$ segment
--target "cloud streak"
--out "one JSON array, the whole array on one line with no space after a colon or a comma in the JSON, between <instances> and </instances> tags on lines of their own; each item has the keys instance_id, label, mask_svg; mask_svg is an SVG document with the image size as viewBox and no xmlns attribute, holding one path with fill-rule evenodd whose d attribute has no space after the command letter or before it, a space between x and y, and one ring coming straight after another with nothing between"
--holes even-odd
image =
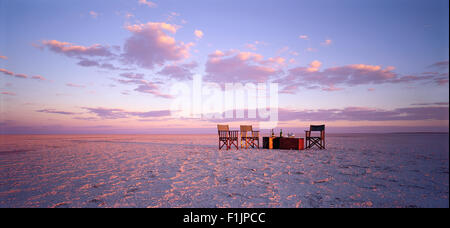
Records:
<instances>
[{"instance_id":1,"label":"cloud streak","mask_svg":"<svg viewBox=\"0 0 450 228\"><path fill-rule=\"evenodd\" d=\"M14 73L11 71L1 68L0 67L0 72L1 72L6 75L14 76Z\"/></svg>"},{"instance_id":2,"label":"cloud streak","mask_svg":"<svg viewBox=\"0 0 450 228\"><path fill-rule=\"evenodd\" d=\"M344 121L373 121L377 122L386 121L414 121L433 120L444 121L449 120L449 107L447 106L410 107L393 109L393 110L365 107L348 107L340 109L327 109L305 110L297 110L282 108L278 108L278 121L293 121L316 122L321 121L321 122ZM235 118L235 119L228 118L224 119L209 119L206 121L215 122L233 122L247 120L264 121L265 119L258 118L258 119ZM248 110L244 110L244 113L248 113ZM224 116L225 111L222 115Z\"/></svg>"},{"instance_id":3,"label":"cloud streak","mask_svg":"<svg viewBox=\"0 0 450 228\"><path fill-rule=\"evenodd\" d=\"M2 91L4 92L0 92L0 94L4 95L15 96L16 94L17 93L6 91Z\"/></svg>"},{"instance_id":4,"label":"cloud streak","mask_svg":"<svg viewBox=\"0 0 450 228\"><path fill-rule=\"evenodd\" d=\"M448 82L448 74L436 73L416 75L401 75L395 72L395 67L390 66L383 68L377 65L358 64L354 64L327 68L321 71L320 69L322 64L317 60L310 63L308 67L297 67L290 69L288 75L276 81L285 85L282 92L287 93L294 93L299 87L310 88L321 88L326 91L337 91L342 89L337 89L336 85L348 86L352 86L374 84L399 83L407 83L420 81L429 82L434 82L440 85Z\"/></svg>"},{"instance_id":5,"label":"cloud streak","mask_svg":"<svg viewBox=\"0 0 450 228\"><path fill-rule=\"evenodd\" d=\"M133 79L127 80L121 79L117 79L116 81L122 84L135 85L138 87L133 90L135 91L143 93L151 94L157 97L166 98L173 98L171 95L162 93L160 90L160 88L156 83L141 79Z\"/></svg>"},{"instance_id":6,"label":"cloud streak","mask_svg":"<svg viewBox=\"0 0 450 228\"><path fill-rule=\"evenodd\" d=\"M179 80L187 80L192 79L193 72L192 74L191 70L197 67L199 65L195 62L191 62L191 63L182 64L178 65L171 65L165 66L162 70L158 72L158 74L170 77L171 78Z\"/></svg>"},{"instance_id":7,"label":"cloud streak","mask_svg":"<svg viewBox=\"0 0 450 228\"><path fill-rule=\"evenodd\" d=\"M96 108L84 107L82 108L86 110L90 113L96 114L99 117L103 119L118 119L132 117L132 116L137 117L145 118L154 117L162 117L169 116L170 114L170 110L161 110L142 112L134 112L116 108L110 108L98 107Z\"/></svg>"},{"instance_id":8,"label":"cloud streak","mask_svg":"<svg viewBox=\"0 0 450 228\"><path fill-rule=\"evenodd\" d=\"M68 42L63 42L55 40L42 40L42 45L52 51L58 53L63 54L69 57L82 57L86 56L91 57L109 57L115 55L111 52L109 47L98 44L96 44L89 46L76 45Z\"/></svg>"},{"instance_id":9,"label":"cloud streak","mask_svg":"<svg viewBox=\"0 0 450 228\"><path fill-rule=\"evenodd\" d=\"M53 109L42 109L40 110L36 110L36 112L46 113L55 114L67 115L71 115L80 114L78 113L64 111L60 111Z\"/></svg>"},{"instance_id":10,"label":"cloud streak","mask_svg":"<svg viewBox=\"0 0 450 228\"><path fill-rule=\"evenodd\" d=\"M47 79L42 76L38 75L35 75L30 78L32 79L44 81Z\"/></svg>"},{"instance_id":11,"label":"cloud streak","mask_svg":"<svg viewBox=\"0 0 450 228\"><path fill-rule=\"evenodd\" d=\"M285 109L279 110L279 117L281 121L297 120L302 121L337 121L341 120L356 121L382 121L421 120L448 120L449 111L449 107L436 107L415 107L399 108L392 110L377 109L365 107L349 107L342 109L328 109L312 110L296 111Z\"/></svg>"},{"instance_id":12,"label":"cloud streak","mask_svg":"<svg viewBox=\"0 0 450 228\"><path fill-rule=\"evenodd\" d=\"M70 87L79 88L83 88L86 86L82 85L73 83L66 83L66 86Z\"/></svg>"},{"instance_id":13,"label":"cloud streak","mask_svg":"<svg viewBox=\"0 0 450 228\"><path fill-rule=\"evenodd\" d=\"M29 76L25 74L21 73L15 73L6 69L0 68L0 73L3 73L5 75L12 76L18 78L25 79L29 78ZM34 75L36 76L32 76L31 79L45 80L45 78L44 77L39 75Z\"/></svg>"}]
</instances>

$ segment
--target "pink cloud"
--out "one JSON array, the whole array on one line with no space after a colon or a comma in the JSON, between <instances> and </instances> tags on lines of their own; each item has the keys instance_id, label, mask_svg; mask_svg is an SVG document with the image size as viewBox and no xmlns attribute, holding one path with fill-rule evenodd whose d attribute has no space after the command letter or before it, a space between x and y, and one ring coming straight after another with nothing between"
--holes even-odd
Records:
<instances>
[{"instance_id":1,"label":"pink cloud","mask_svg":"<svg viewBox=\"0 0 450 228\"><path fill-rule=\"evenodd\" d=\"M120 76L131 79L142 79L144 78L144 74L138 73L124 73L120 74Z\"/></svg>"},{"instance_id":2,"label":"pink cloud","mask_svg":"<svg viewBox=\"0 0 450 228\"><path fill-rule=\"evenodd\" d=\"M245 44L244 47L251 50L256 51L258 46L263 45L267 45L267 43L266 42L255 40L257 41L255 41L252 43Z\"/></svg>"},{"instance_id":3,"label":"pink cloud","mask_svg":"<svg viewBox=\"0 0 450 228\"><path fill-rule=\"evenodd\" d=\"M277 67L281 67L286 66L286 59L282 57L278 56L276 57L271 57L266 60L263 60L258 63L268 66L270 66L275 68Z\"/></svg>"},{"instance_id":4,"label":"pink cloud","mask_svg":"<svg viewBox=\"0 0 450 228\"><path fill-rule=\"evenodd\" d=\"M167 16L167 21L170 21L175 20L173 19L177 17L180 16L180 14L176 12L170 12Z\"/></svg>"},{"instance_id":5,"label":"pink cloud","mask_svg":"<svg viewBox=\"0 0 450 228\"><path fill-rule=\"evenodd\" d=\"M447 60L443 60L445 61L440 61L432 64L427 67L429 68L437 68L448 69L449 67L449 61Z\"/></svg>"},{"instance_id":6,"label":"pink cloud","mask_svg":"<svg viewBox=\"0 0 450 228\"><path fill-rule=\"evenodd\" d=\"M333 85L331 85L328 87L322 88L323 91L333 92L336 91L340 91L344 89L342 88L338 88Z\"/></svg>"},{"instance_id":7,"label":"pink cloud","mask_svg":"<svg viewBox=\"0 0 450 228\"><path fill-rule=\"evenodd\" d=\"M3 91L5 92L0 92L0 94L5 95L15 96L17 94L13 92Z\"/></svg>"},{"instance_id":8,"label":"pink cloud","mask_svg":"<svg viewBox=\"0 0 450 228\"><path fill-rule=\"evenodd\" d=\"M25 74L16 74L13 76L26 79L27 78L29 77Z\"/></svg>"},{"instance_id":9,"label":"pink cloud","mask_svg":"<svg viewBox=\"0 0 450 228\"><path fill-rule=\"evenodd\" d=\"M321 88L325 91L335 91L343 89L334 87L336 85L352 86L368 84L401 83L406 83L419 81L428 82L434 82L440 85L448 83L448 74L440 73L421 75L401 75L395 72L394 73L395 67L389 66L384 68L376 65L356 64L327 68L320 72L321 63L318 61L314 61L309 64L309 67L297 67L290 69L288 75L276 81L285 85L285 89L280 90L287 93L293 93L298 87L311 88Z\"/></svg>"},{"instance_id":10,"label":"pink cloud","mask_svg":"<svg viewBox=\"0 0 450 228\"><path fill-rule=\"evenodd\" d=\"M447 85L449 82L449 71L448 73L449 67L449 61L447 60L443 60L445 61L440 61L432 64L428 66L428 68L432 68L435 70L437 70L437 72L424 72L422 73L422 77L429 77L434 78L434 81L439 85Z\"/></svg>"},{"instance_id":11,"label":"pink cloud","mask_svg":"<svg viewBox=\"0 0 450 228\"><path fill-rule=\"evenodd\" d=\"M438 79L435 81L439 84L437 85L447 85L449 83L449 79Z\"/></svg>"},{"instance_id":12,"label":"pink cloud","mask_svg":"<svg viewBox=\"0 0 450 228\"><path fill-rule=\"evenodd\" d=\"M276 58L265 60L262 55L250 52L241 52L237 50L230 50L224 53L224 52L217 50L209 55L208 56L208 60L206 64L206 75L205 79L210 81L227 82L238 82L255 81L260 82L268 80L270 77L280 73L277 69L272 66L278 62L284 62L284 60Z\"/></svg>"},{"instance_id":13,"label":"pink cloud","mask_svg":"<svg viewBox=\"0 0 450 228\"><path fill-rule=\"evenodd\" d=\"M112 64L107 62L101 63L101 61L95 60L91 60L83 58L79 58L81 59L77 64L77 65L85 67L96 67L109 70L131 70L128 68L124 68L116 67L116 66Z\"/></svg>"},{"instance_id":14,"label":"pink cloud","mask_svg":"<svg viewBox=\"0 0 450 228\"><path fill-rule=\"evenodd\" d=\"M14 73L8 70L1 68L0 67L0 72L1 72L7 75L14 76Z\"/></svg>"},{"instance_id":15,"label":"pink cloud","mask_svg":"<svg viewBox=\"0 0 450 228\"><path fill-rule=\"evenodd\" d=\"M296 120L305 121L336 121L340 120L361 121L388 121L411 120L448 120L449 111L448 107L441 107L433 106L431 107L415 107L399 108L391 110L378 109L366 107L349 107L341 109L330 109L308 110L303 110L299 111L284 109L279 109L279 119L282 121Z\"/></svg>"},{"instance_id":16,"label":"pink cloud","mask_svg":"<svg viewBox=\"0 0 450 228\"><path fill-rule=\"evenodd\" d=\"M97 18L98 17L98 13L94 11L90 11L89 14L92 18Z\"/></svg>"},{"instance_id":17,"label":"pink cloud","mask_svg":"<svg viewBox=\"0 0 450 228\"><path fill-rule=\"evenodd\" d=\"M245 48L250 49L254 51L258 50L257 49L256 45L254 44L245 44Z\"/></svg>"},{"instance_id":18,"label":"pink cloud","mask_svg":"<svg viewBox=\"0 0 450 228\"><path fill-rule=\"evenodd\" d=\"M158 97L167 98L174 98L171 95L162 93L157 85L151 82L148 82L141 84L134 90L143 93L147 93L152 94Z\"/></svg>"},{"instance_id":19,"label":"pink cloud","mask_svg":"<svg viewBox=\"0 0 450 228\"><path fill-rule=\"evenodd\" d=\"M162 93L160 90L160 88L157 83L148 81L141 79L135 79L127 80L119 79L116 81L122 84L137 85L138 87L134 89L134 90L138 92L152 94L158 97L165 98L173 98L171 95Z\"/></svg>"},{"instance_id":20,"label":"pink cloud","mask_svg":"<svg viewBox=\"0 0 450 228\"><path fill-rule=\"evenodd\" d=\"M286 79L291 79L287 81L298 80L310 83L315 83L321 85L326 85L330 86L340 84L354 85L372 83L381 83L393 78L397 77L397 74L393 73L391 68L387 68L383 69L379 66L366 65L362 64L349 65L340 67L334 67L328 68L323 71L318 71L322 64L322 63L316 60L309 64L309 67L297 67L289 70L289 73Z\"/></svg>"},{"instance_id":21,"label":"pink cloud","mask_svg":"<svg viewBox=\"0 0 450 228\"><path fill-rule=\"evenodd\" d=\"M327 39L322 43L320 43L324 46L328 46L332 44L332 40L331 39Z\"/></svg>"},{"instance_id":22,"label":"pink cloud","mask_svg":"<svg viewBox=\"0 0 450 228\"><path fill-rule=\"evenodd\" d=\"M202 38L204 34L203 31L199 30L195 30L194 33L197 38L201 39Z\"/></svg>"},{"instance_id":23,"label":"pink cloud","mask_svg":"<svg viewBox=\"0 0 450 228\"><path fill-rule=\"evenodd\" d=\"M139 5L145 5L151 8L157 7L157 4L153 2L145 0L140 0L138 1Z\"/></svg>"},{"instance_id":24,"label":"pink cloud","mask_svg":"<svg viewBox=\"0 0 450 228\"><path fill-rule=\"evenodd\" d=\"M110 108L104 108L100 107L96 108L83 107L83 109L85 109L89 111L91 113L95 114L100 117L106 119L111 119L126 118L127 116L127 115L122 109Z\"/></svg>"},{"instance_id":25,"label":"pink cloud","mask_svg":"<svg viewBox=\"0 0 450 228\"><path fill-rule=\"evenodd\" d=\"M144 118L153 117L161 117L168 116L171 114L170 110L158 110L142 112L131 111L127 111L123 109L115 108L109 108L99 107L95 108L87 107L82 107L82 109L87 110L87 113L92 113L103 119L115 119L131 117L132 116ZM54 114L67 115L77 115L86 114L86 112L74 112L64 111L52 109L40 109L35 112ZM78 116L73 119L87 120L91 120L98 119L93 117L82 117Z\"/></svg>"},{"instance_id":26,"label":"pink cloud","mask_svg":"<svg viewBox=\"0 0 450 228\"><path fill-rule=\"evenodd\" d=\"M106 57L115 55L109 50L109 47L103 46L99 44L95 44L87 47L88 46L75 45L71 43L67 42L62 42L55 40L44 40L46 41L42 41L42 44L50 50L56 52L56 53L60 53L70 57L77 57L88 56L95 57L93 56L102 57Z\"/></svg>"},{"instance_id":27,"label":"pink cloud","mask_svg":"<svg viewBox=\"0 0 450 228\"><path fill-rule=\"evenodd\" d=\"M414 103L410 105L414 106L449 106L449 102L432 102L428 103Z\"/></svg>"},{"instance_id":28,"label":"pink cloud","mask_svg":"<svg viewBox=\"0 0 450 228\"><path fill-rule=\"evenodd\" d=\"M132 18L133 16L134 18L134 14L128 12L126 13L125 13L124 17L128 19Z\"/></svg>"},{"instance_id":29,"label":"pink cloud","mask_svg":"<svg viewBox=\"0 0 450 228\"><path fill-rule=\"evenodd\" d=\"M158 74L168 76L175 79L182 80L190 79L192 78L192 74L191 70L199 65L195 62L192 62L192 63L176 65L171 65L165 66L162 70L158 72Z\"/></svg>"},{"instance_id":30,"label":"pink cloud","mask_svg":"<svg viewBox=\"0 0 450 228\"><path fill-rule=\"evenodd\" d=\"M276 55L280 55L285 53L289 51L290 50L288 46L285 46L281 48L276 51Z\"/></svg>"},{"instance_id":31,"label":"pink cloud","mask_svg":"<svg viewBox=\"0 0 450 228\"><path fill-rule=\"evenodd\" d=\"M168 116L171 114L170 110L159 110L143 112L139 112L127 111L122 109L116 108L109 108L99 107L97 108L83 107L83 109L87 110L91 113L95 114L99 117L103 119L115 119L126 118L131 116L142 117L140 118L157 117L161 117Z\"/></svg>"},{"instance_id":32,"label":"pink cloud","mask_svg":"<svg viewBox=\"0 0 450 228\"><path fill-rule=\"evenodd\" d=\"M83 88L86 86L72 83L66 83L66 86L71 87L79 88Z\"/></svg>"},{"instance_id":33,"label":"pink cloud","mask_svg":"<svg viewBox=\"0 0 450 228\"><path fill-rule=\"evenodd\" d=\"M77 64L81 66L87 67L94 66L99 66L100 64L98 62L93 60L84 59L80 61Z\"/></svg>"},{"instance_id":34,"label":"pink cloud","mask_svg":"<svg viewBox=\"0 0 450 228\"><path fill-rule=\"evenodd\" d=\"M312 61L309 65L310 67L306 69L309 72L317 72L321 66L323 64L320 61L316 60Z\"/></svg>"},{"instance_id":35,"label":"pink cloud","mask_svg":"<svg viewBox=\"0 0 450 228\"><path fill-rule=\"evenodd\" d=\"M127 26L126 29L133 33L131 37L127 39L124 48L123 61L126 63L133 63L145 68L153 69L155 65L162 65L168 61L176 61L188 58L189 56L189 50L193 43L186 44L182 42L178 42L172 37L166 34L169 33L175 34L179 26L165 23L150 22L145 24L139 24Z\"/></svg>"},{"instance_id":36,"label":"pink cloud","mask_svg":"<svg viewBox=\"0 0 450 228\"><path fill-rule=\"evenodd\" d=\"M47 113L54 114L69 115L74 115L79 113L77 113L64 111L60 111L53 109L43 109L39 110L36 110L36 112Z\"/></svg>"},{"instance_id":37,"label":"pink cloud","mask_svg":"<svg viewBox=\"0 0 450 228\"><path fill-rule=\"evenodd\" d=\"M39 75L34 75L36 76L32 76L32 79L41 80L46 80L44 77Z\"/></svg>"},{"instance_id":38,"label":"pink cloud","mask_svg":"<svg viewBox=\"0 0 450 228\"><path fill-rule=\"evenodd\" d=\"M4 60L9 59L5 56L1 56L0 54L0 59L6 59Z\"/></svg>"},{"instance_id":39,"label":"pink cloud","mask_svg":"<svg viewBox=\"0 0 450 228\"><path fill-rule=\"evenodd\" d=\"M390 109L391 110L385 109L366 107L352 107L324 109L309 109L297 110L282 108L278 108L278 113L279 121L305 121L310 122L321 121L325 122L332 121L412 121L435 120L442 120L444 121L449 119L449 110L448 105L446 106L409 107ZM206 121L217 122L229 122L242 121L242 118L227 118L225 119L211 119ZM248 113L248 109L244 109L244 113ZM259 121L265 119L258 118Z\"/></svg>"},{"instance_id":40,"label":"pink cloud","mask_svg":"<svg viewBox=\"0 0 450 228\"><path fill-rule=\"evenodd\" d=\"M15 73L11 71L1 68L0 67L0 72L5 73L3 74L13 76L18 78L27 79L28 77L28 75L21 73ZM36 79L45 80L45 78L39 75L36 75L31 77L32 79Z\"/></svg>"},{"instance_id":41,"label":"pink cloud","mask_svg":"<svg viewBox=\"0 0 450 228\"><path fill-rule=\"evenodd\" d=\"M310 38L306 35L300 35L299 38L304 40L308 40Z\"/></svg>"}]
</instances>

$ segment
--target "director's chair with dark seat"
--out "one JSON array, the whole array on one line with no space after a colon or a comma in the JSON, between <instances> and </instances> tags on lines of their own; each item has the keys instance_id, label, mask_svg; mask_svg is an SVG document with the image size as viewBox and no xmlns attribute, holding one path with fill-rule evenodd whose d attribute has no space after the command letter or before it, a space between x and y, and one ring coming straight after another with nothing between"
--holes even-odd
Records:
<instances>
[{"instance_id":1,"label":"director's chair with dark seat","mask_svg":"<svg viewBox=\"0 0 450 228\"><path fill-rule=\"evenodd\" d=\"M310 125L310 129L309 131L305 131L306 137L306 149L311 148L315 145L316 146L320 149L325 149L325 125ZM311 136L311 133L315 131L319 131L320 132L320 136Z\"/></svg>"},{"instance_id":2,"label":"director's chair with dark seat","mask_svg":"<svg viewBox=\"0 0 450 228\"><path fill-rule=\"evenodd\" d=\"M224 146L226 146L226 150L231 149L231 146L234 145L237 150L238 148L238 137L239 131L235 130L229 130L229 126L227 125L217 125L218 129L219 143L219 149L220 149Z\"/></svg>"}]
</instances>

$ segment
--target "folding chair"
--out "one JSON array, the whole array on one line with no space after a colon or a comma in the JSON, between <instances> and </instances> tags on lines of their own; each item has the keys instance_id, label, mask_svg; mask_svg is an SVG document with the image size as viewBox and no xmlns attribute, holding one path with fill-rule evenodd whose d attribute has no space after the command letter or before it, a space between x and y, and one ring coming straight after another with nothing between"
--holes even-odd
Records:
<instances>
[{"instance_id":1,"label":"folding chair","mask_svg":"<svg viewBox=\"0 0 450 228\"><path fill-rule=\"evenodd\" d=\"M228 125L217 125L219 138L219 149L222 149L223 146L226 146L226 150L231 149L231 147L233 144L237 150L238 148L238 137L239 131L235 130L230 131Z\"/></svg>"},{"instance_id":2,"label":"folding chair","mask_svg":"<svg viewBox=\"0 0 450 228\"><path fill-rule=\"evenodd\" d=\"M311 148L314 146L316 146L320 149L325 149L325 125L310 125L310 129L309 131L305 131L306 137L306 149ZM315 131L319 131L320 132L320 136L311 136L311 133Z\"/></svg>"},{"instance_id":3,"label":"folding chair","mask_svg":"<svg viewBox=\"0 0 450 228\"><path fill-rule=\"evenodd\" d=\"M241 148L243 148L243 144L245 144L245 146L246 150L249 146L253 148L257 147L258 149L259 147L259 131L253 131L252 129L252 125L242 125L240 126L241 142Z\"/></svg>"}]
</instances>

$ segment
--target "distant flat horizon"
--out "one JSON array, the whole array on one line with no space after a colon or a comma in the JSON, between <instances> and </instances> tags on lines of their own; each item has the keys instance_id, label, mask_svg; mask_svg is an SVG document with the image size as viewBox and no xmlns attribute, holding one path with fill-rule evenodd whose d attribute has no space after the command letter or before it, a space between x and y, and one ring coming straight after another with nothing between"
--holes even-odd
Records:
<instances>
[{"instance_id":1,"label":"distant flat horizon","mask_svg":"<svg viewBox=\"0 0 450 228\"><path fill-rule=\"evenodd\" d=\"M170 133L171 132L159 133L156 132L152 133L91 133L85 132L87 133L0 133L0 136L15 135L216 135L217 133L210 132L196 133L181 133L183 132L178 133L174 132ZM326 135L336 135L359 134L365 134L363 135L372 134L449 134L449 131L409 131L411 132L405 131L399 131L397 132L393 131L391 132L327 132ZM302 137L304 133L302 134L294 131L295 137ZM261 137L265 136L271 132L267 131L267 134L264 131L261 135Z\"/></svg>"}]
</instances>

